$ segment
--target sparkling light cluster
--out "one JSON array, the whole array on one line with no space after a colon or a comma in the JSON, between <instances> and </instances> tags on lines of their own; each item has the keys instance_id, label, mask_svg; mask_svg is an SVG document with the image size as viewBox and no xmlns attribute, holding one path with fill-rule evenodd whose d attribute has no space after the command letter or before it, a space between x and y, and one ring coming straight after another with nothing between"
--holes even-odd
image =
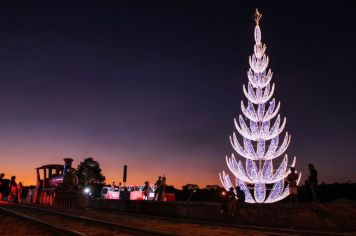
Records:
<instances>
[{"instance_id":1,"label":"sparkling light cluster","mask_svg":"<svg viewBox=\"0 0 356 236\"><path fill-rule=\"evenodd\" d=\"M289 191L288 186L284 186L284 180L290 172L288 164L288 157L286 153L278 168L274 168L272 160L284 154L292 138L287 131L281 144L279 138L286 124L286 118L282 119L278 113L280 108L280 102L276 103L275 98L271 99L274 93L275 85L270 83L273 73L268 69L269 57L265 55L266 45L261 42L261 31L257 20L254 32L255 41L254 54L248 58L250 67L247 73L248 79L247 89L243 84L243 91L247 99L247 107L241 100L241 109L243 116L239 115L238 119L233 120L237 131L242 137L241 145L235 132L230 137L230 141L232 146L237 153L245 159L244 165L241 160L237 161L233 153L230 157L226 156L227 166L236 178L236 184L245 192L246 202L253 203L272 203L281 200L289 195ZM228 174L224 171L219 174L221 182L226 190L233 186ZM290 166L294 167L296 162L296 156ZM299 173L298 184L301 177L301 173Z\"/></svg>"}]
</instances>

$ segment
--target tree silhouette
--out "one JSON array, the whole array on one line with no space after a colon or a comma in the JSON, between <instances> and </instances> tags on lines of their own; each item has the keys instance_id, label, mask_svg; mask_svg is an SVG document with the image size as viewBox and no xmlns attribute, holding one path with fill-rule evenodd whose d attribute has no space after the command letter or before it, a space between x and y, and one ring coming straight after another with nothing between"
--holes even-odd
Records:
<instances>
[{"instance_id":1,"label":"tree silhouette","mask_svg":"<svg viewBox=\"0 0 356 236\"><path fill-rule=\"evenodd\" d=\"M87 157L89 158L86 158L78 165L76 173L79 179L80 183L85 185L92 184L105 184L105 177L102 173L102 171L100 167L100 164L91 157Z\"/></svg>"}]
</instances>

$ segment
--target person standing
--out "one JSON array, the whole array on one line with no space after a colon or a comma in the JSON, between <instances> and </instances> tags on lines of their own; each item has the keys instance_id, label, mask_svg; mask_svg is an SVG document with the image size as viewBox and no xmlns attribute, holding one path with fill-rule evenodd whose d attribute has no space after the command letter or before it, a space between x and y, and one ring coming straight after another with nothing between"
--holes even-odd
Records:
<instances>
[{"instance_id":1,"label":"person standing","mask_svg":"<svg viewBox=\"0 0 356 236\"><path fill-rule=\"evenodd\" d=\"M235 205L236 195L234 191L234 188L232 187L230 187L228 193L227 192L228 208L228 215L234 216L235 212L236 204Z\"/></svg>"},{"instance_id":2,"label":"person standing","mask_svg":"<svg viewBox=\"0 0 356 236\"><path fill-rule=\"evenodd\" d=\"M289 184L289 190L290 198L290 202L297 202L297 196L298 192L297 183L298 175L295 171L295 169L294 167L290 167L290 169L291 173L289 173L286 179Z\"/></svg>"},{"instance_id":3,"label":"person standing","mask_svg":"<svg viewBox=\"0 0 356 236\"><path fill-rule=\"evenodd\" d=\"M149 192L149 182L147 181L145 181L145 184L142 190L143 194L143 200L148 200Z\"/></svg>"},{"instance_id":4,"label":"person standing","mask_svg":"<svg viewBox=\"0 0 356 236\"><path fill-rule=\"evenodd\" d=\"M235 190L236 190L237 199L238 203L245 203L245 192L242 190L241 190L240 186L236 186Z\"/></svg>"},{"instance_id":5,"label":"person standing","mask_svg":"<svg viewBox=\"0 0 356 236\"><path fill-rule=\"evenodd\" d=\"M12 176L9 184L10 192L9 196L8 197L8 201L10 201L17 202L18 198L18 192L16 180L16 176Z\"/></svg>"},{"instance_id":6,"label":"person standing","mask_svg":"<svg viewBox=\"0 0 356 236\"><path fill-rule=\"evenodd\" d=\"M115 182L113 181L110 187L110 189L113 193L115 190Z\"/></svg>"},{"instance_id":7,"label":"person standing","mask_svg":"<svg viewBox=\"0 0 356 236\"><path fill-rule=\"evenodd\" d=\"M20 181L17 187L18 201L18 203L21 203L21 197L23 189L22 181L21 183Z\"/></svg>"},{"instance_id":8,"label":"person standing","mask_svg":"<svg viewBox=\"0 0 356 236\"><path fill-rule=\"evenodd\" d=\"M155 183L155 187L154 196L153 200L158 200L157 197L159 194L160 189L159 191L159 189L162 181L162 177L160 175Z\"/></svg>"},{"instance_id":9,"label":"person standing","mask_svg":"<svg viewBox=\"0 0 356 236\"><path fill-rule=\"evenodd\" d=\"M166 178L164 175L163 177L159 187L158 200L159 201L163 201L165 197L165 192L166 182Z\"/></svg>"},{"instance_id":10,"label":"person standing","mask_svg":"<svg viewBox=\"0 0 356 236\"><path fill-rule=\"evenodd\" d=\"M221 215L227 210L228 215L232 214L232 209L234 201L236 198L236 197L233 186L229 188L229 191L225 192L224 190L222 193L222 199L221 206L219 210L219 214L221 214Z\"/></svg>"},{"instance_id":11,"label":"person standing","mask_svg":"<svg viewBox=\"0 0 356 236\"><path fill-rule=\"evenodd\" d=\"M309 187L312 195L312 201L318 201L317 192L317 188L318 180L317 175L318 175L317 171L314 166L313 164L308 164L309 173L308 180Z\"/></svg>"},{"instance_id":12,"label":"person standing","mask_svg":"<svg viewBox=\"0 0 356 236\"><path fill-rule=\"evenodd\" d=\"M222 193L221 206L219 210L219 214L223 214L226 209L228 205L228 196L226 192L224 190Z\"/></svg>"},{"instance_id":13,"label":"person standing","mask_svg":"<svg viewBox=\"0 0 356 236\"><path fill-rule=\"evenodd\" d=\"M3 182L5 174L3 173L1 173L0 176L0 200L2 200L5 187L4 186L4 180Z\"/></svg>"},{"instance_id":14,"label":"person standing","mask_svg":"<svg viewBox=\"0 0 356 236\"><path fill-rule=\"evenodd\" d=\"M236 194L231 204L232 204L232 208L231 212L232 212L231 216L235 216L237 211L237 208L238 204L244 203L245 201L245 192L240 189L240 186L236 186L235 191Z\"/></svg>"}]
</instances>

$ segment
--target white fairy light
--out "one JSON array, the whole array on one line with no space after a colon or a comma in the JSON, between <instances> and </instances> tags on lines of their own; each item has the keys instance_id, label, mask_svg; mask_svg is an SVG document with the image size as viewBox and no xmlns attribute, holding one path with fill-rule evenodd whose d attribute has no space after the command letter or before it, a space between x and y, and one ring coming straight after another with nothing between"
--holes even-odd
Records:
<instances>
[{"instance_id":1,"label":"white fairy light","mask_svg":"<svg viewBox=\"0 0 356 236\"><path fill-rule=\"evenodd\" d=\"M298 185L301 179L302 174L303 173L299 172L299 176L297 181L297 185Z\"/></svg>"},{"instance_id":2,"label":"white fairy light","mask_svg":"<svg viewBox=\"0 0 356 236\"><path fill-rule=\"evenodd\" d=\"M237 179L237 184L240 188L241 190L245 192L245 201L248 203L254 203L256 202L252 196L249 189L248 188L245 183L246 182L240 181L242 180Z\"/></svg>"},{"instance_id":3,"label":"white fairy light","mask_svg":"<svg viewBox=\"0 0 356 236\"><path fill-rule=\"evenodd\" d=\"M253 182L246 173L242 165L241 161L238 162L237 163L233 153L231 158L226 157L227 164L231 172L237 177L241 180L248 183L253 183Z\"/></svg>"},{"instance_id":4,"label":"white fairy light","mask_svg":"<svg viewBox=\"0 0 356 236\"><path fill-rule=\"evenodd\" d=\"M220 180L222 183L224 187L227 191L231 188L229 187L233 187L233 186L230 179L228 175L223 171L222 175L219 173Z\"/></svg>"},{"instance_id":5,"label":"white fairy light","mask_svg":"<svg viewBox=\"0 0 356 236\"><path fill-rule=\"evenodd\" d=\"M269 83L268 83L264 92L262 88L257 87L255 92L251 83L249 81L247 89L247 91L245 85L243 85L243 91L248 100L255 104L265 103L272 97L274 92L275 86L273 83L271 88L269 85L268 87Z\"/></svg>"},{"instance_id":6,"label":"white fairy light","mask_svg":"<svg viewBox=\"0 0 356 236\"><path fill-rule=\"evenodd\" d=\"M257 45L259 45L261 42L261 31L259 25L257 24L255 28L254 36L256 44ZM263 55L259 56L259 59L261 56Z\"/></svg>"},{"instance_id":7,"label":"white fairy light","mask_svg":"<svg viewBox=\"0 0 356 236\"><path fill-rule=\"evenodd\" d=\"M283 130L286 124L286 118L284 118L282 125L280 115L278 115L271 129L270 126L270 121L256 122L252 120L250 120L250 126L247 125L244 119L240 114L239 116L239 124L235 118L234 120L235 126L237 130L243 137L254 141L258 141L260 139L270 140L279 135Z\"/></svg>"},{"instance_id":8,"label":"white fairy light","mask_svg":"<svg viewBox=\"0 0 356 236\"><path fill-rule=\"evenodd\" d=\"M254 73L251 67L247 73L247 74L249 81L252 85L255 88L260 87L258 88L263 88L268 85L273 75L272 71L269 69L267 73L266 72L258 73Z\"/></svg>"},{"instance_id":9,"label":"white fairy light","mask_svg":"<svg viewBox=\"0 0 356 236\"><path fill-rule=\"evenodd\" d=\"M273 162L270 160L266 161L265 160L262 171L261 181L264 182L268 181L272 176L273 170Z\"/></svg>"},{"instance_id":10,"label":"white fairy light","mask_svg":"<svg viewBox=\"0 0 356 236\"><path fill-rule=\"evenodd\" d=\"M284 183L283 179L282 181L277 182L274 184L270 194L269 195L265 202L266 203L270 203L275 202L275 200L281 193L283 189L283 183L284 185L283 181Z\"/></svg>"},{"instance_id":11,"label":"white fairy light","mask_svg":"<svg viewBox=\"0 0 356 236\"><path fill-rule=\"evenodd\" d=\"M288 157L286 153L278 168L274 170L273 160L286 152L292 137L286 131L283 140L278 137L284 130L286 123L286 118L282 118L278 113L280 109L281 103L272 98L276 84L270 82L274 73L268 68L269 58L265 53L266 49L266 45L261 42L262 36L259 21L262 15L256 10L256 24L254 32L255 45L254 46L254 52L249 58L249 62L250 68L247 73L248 81L247 86L243 84L243 92L247 99L247 105L241 100L241 107L242 115L239 115L237 119L234 119L235 128L242 138L238 139L235 132L230 137L230 141L233 148L241 157L246 158L244 163L240 160L237 161L233 153L230 157L226 157L226 161L229 169L236 178L236 183L245 193L247 203L272 203L281 200L289 195L288 185L284 187L284 180L290 172L288 168ZM219 176L223 185L226 190L233 186L228 174L223 171ZM294 167L296 162L296 156L294 158L290 167ZM301 177L301 173L299 173L297 184L299 184Z\"/></svg>"},{"instance_id":12,"label":"white fairy light","mask_svg":"<svg viewBox=\"0 0 356 236\"><path fill-rule=\"evenodd\" d=\"M257 146L257 155L258 159L262 159L264 157L265 151L265 141L264 139L260 139L259 141L258 139Z\"/></svg>"},{"instance_id":13,"label":"white fairy light","mask_svg":"<svg viewBox=\"0 0 356 236\"><path fill-rule=\"evenodd\" d=\"M261 203L264 202L266 194L266 185L264 183L258 182L256 183L255 184L254 189L254 193L255 199L257 203Z\"/></svg>"},{"instance_id":14,"label":"white fairy light","mask_svg":"<svg viewBox=\"0 0 356 236\"><path fill-rule=\"evenodd\" d=\"M256 181L258 181L258 171L255 161L247 159L246 162L246 170L247 174L251 180Z\"/></svg>"}]
</instances>

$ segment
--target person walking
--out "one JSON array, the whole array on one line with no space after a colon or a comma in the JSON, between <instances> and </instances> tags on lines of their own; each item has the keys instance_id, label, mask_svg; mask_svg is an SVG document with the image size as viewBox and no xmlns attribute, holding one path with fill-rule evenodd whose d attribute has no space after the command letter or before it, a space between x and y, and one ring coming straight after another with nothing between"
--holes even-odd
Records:
<instances>
[{"instance_id":1,"label":"person walking","mask_svg":"<svg viewBox=\"0 0 356 236\"><path fill-rule=\"evenodd\" d=\"M318 180L317 175L318 175L317 171L314 166L313 164L308 164L309 173L308 180L309 187L312 195L312 201L314 202L318 201L317 190Z\"/></svg>"},{"instance_id":2,"label":"person walking","mask_svg":"<svg viewBox=\"0 0 356 236\"><path fill-rule=\"evenodd\" d=\"M297 183L298 175L295 171L295 169L294 167L290 167L291 174L290 172L285 180L289 183L289 190L290 198L290 202L298 202L297 197L298 192Z\"/></svg>"}]
</instances>

